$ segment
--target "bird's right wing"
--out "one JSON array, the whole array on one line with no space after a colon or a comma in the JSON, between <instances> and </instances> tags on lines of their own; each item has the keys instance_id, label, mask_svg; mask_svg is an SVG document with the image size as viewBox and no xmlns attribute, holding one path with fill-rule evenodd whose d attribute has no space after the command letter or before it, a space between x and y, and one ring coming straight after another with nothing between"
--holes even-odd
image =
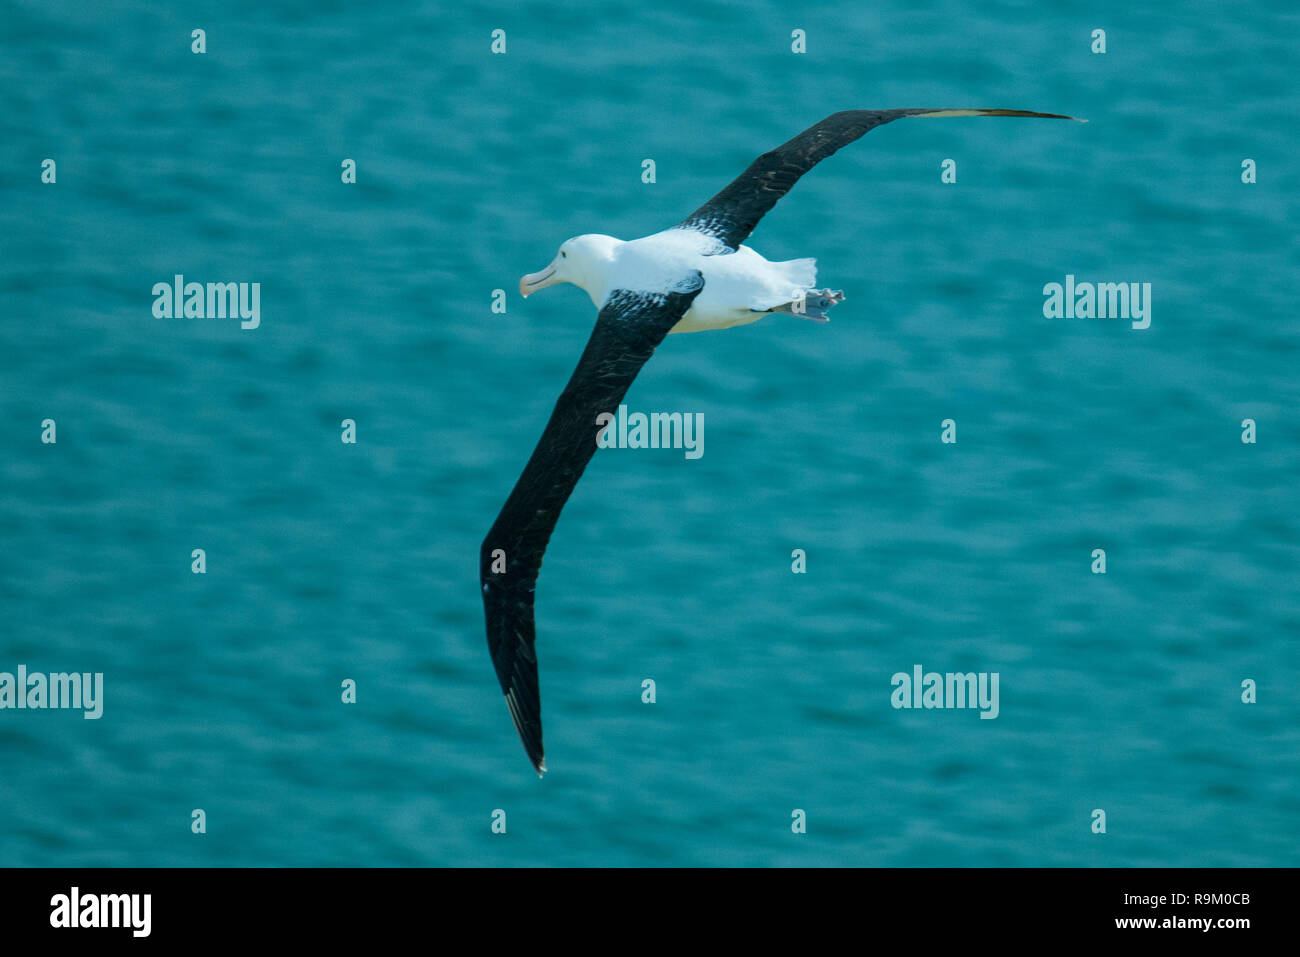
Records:
<instances>
[{"instance_id":1,"label":"bird's right wing","mask_svg":"<svg viewBox=\"0 0 1300 957\"><path fill-rule=\"evenodd\" d=\"M762 217L792 188L799 178L821 161L876 127L904 117L941 117L964 116L1021 117L1075 119L1064 115L1005 109L942 109L913 108L903 109L842 111L829 116L784 144L760 156L740 176L674 228L696 231L713 240L718 253L734 252L753 231Z\"/></svg>"},{"instance_id":2,"label":"bird's right wing","mask_svg":"<svg viewBox=\"0 0 1300 957\"><path fill-rule=\"evenodd\" d=\"M661 292L615 290L605 301L577 368L560 396L540 440L480 549L480 574L490 654L512 718L529 757L539 774L545 770L534 626L534 589L544 552L561 511L597 447L597 415L615 412L638 372L673 326L681 319L703 287L702 274L695 272Z\"/></svg>"}]
</instances>

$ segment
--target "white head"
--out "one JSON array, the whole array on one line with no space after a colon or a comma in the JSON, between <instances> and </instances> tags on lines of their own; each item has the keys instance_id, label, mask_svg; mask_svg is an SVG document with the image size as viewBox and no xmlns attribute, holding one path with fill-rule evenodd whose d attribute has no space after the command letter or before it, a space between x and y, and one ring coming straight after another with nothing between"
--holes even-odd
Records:
<instances>
[{"instance_id":1,"label":"white head","mask_svg":"<svg viewBox=\"0 0 1300 957\"><path fill-rule=\"evenodd\" d=\"M585 234L570 239L563 243L553 261L544 270L523 276L520 281L520 293L525 297L547 286L568 281L594 296L600 288L614 249L623 242L611 236L600 234Z\"/></svg>"}]
</instances>

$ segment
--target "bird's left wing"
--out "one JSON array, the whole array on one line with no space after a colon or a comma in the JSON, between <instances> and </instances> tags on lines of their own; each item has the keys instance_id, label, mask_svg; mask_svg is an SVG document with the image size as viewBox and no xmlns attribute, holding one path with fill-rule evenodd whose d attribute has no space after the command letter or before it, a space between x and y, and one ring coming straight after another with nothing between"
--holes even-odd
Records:
<instances>
[{"instance_id":1,"label":"bird's left wing","mask_svg":"<svg viewBox=\"0 0 1300 957\"><path fill-rule=\"evenodd\" d=\"M878 126L907 117L960 117L964 116L1075 119L1064 115L1009 109L961 109L906 108L900 109L843 111L831 115L780 146L758 157L740 176L674 228L702 234L712 253L732 253L750 235L761 219L802 177L821 161Z\"/></svg>"},{"instance_id":2,"label":"bird's left wing","mask_svg":"<svg viewBox=\"0 0 1300 957\"><path fill-rule=\"evenodd\" d=\"M597 416L615 411L639 371L673 326L681 319L703 287L703 275L694 272L662 291L615 290L605 301L578 365L560 396L540 440L481 547L480 572L489 650L512 718L529 757L539 774L545 770L534 626L534 590L544 551L563 507L597 448Z\"/></svg>"}]
</instances>

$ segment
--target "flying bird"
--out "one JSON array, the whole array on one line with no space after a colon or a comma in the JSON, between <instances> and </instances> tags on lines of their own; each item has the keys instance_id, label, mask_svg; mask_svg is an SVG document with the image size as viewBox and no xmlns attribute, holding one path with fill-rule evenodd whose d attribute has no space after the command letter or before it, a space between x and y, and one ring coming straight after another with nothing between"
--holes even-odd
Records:
<instances>
[{"instance_id":1,"label":"flying bird","mask_svg":"<svg viewBox=\"0 0 1300 957\"><path fill-rule=\"evenodd\" d=\"M672 228L630 242L599 234L580 235L565 242L547 268L521 277L520 290L525 297L547 286L566 281L585 290L599 310L593 332L531 456L481 547L480 574L489 650L514 726L539 777L545 770L535 638L534 591L544 552L564 505L597 448L597 416L615 411L642 367L668 334L718 329L750 323L777 312L825 323L829 309L845 299L841 291L816 288L816 261L812 258L773 263L743 244L766 212L818 163L874 128L901 118L975 116L1075 119L1058 114L998 109L895 109L842 111L832 115L762 156L713 198Z\"/></svg>"}]
</instances>

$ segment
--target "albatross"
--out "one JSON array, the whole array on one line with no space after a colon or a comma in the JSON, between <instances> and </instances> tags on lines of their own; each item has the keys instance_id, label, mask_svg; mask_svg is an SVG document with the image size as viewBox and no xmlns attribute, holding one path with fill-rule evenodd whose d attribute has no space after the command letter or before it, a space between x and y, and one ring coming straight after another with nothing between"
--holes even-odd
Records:
<instances>
[{"instance_id":1,"label":"albatross","mask_svg":"<svg viewBox=\"0 0 1300 957\"><path fill-rule=\"evenodd\" d=\"M521 278L519 291L525 297L547 286L568 281L586 291L598 310L594 330L528 462L482 544L480 552L480 578L490 653L511 719L538 776L546 771L535 638L534 593L542 558L561 511L597 448L598 416L615 411L640 370L668 334L730 328L781 312L824 323L831 308L844 300L842 291L816 288L816 260L809 258L773 263L743 244L769 210L815 165L874 128L898 119L975 116L1076 119L1059 114L1000 109L916 109L839 111L760 157L713 198L670 229L628 242L603 234L585 234L563 242L549 267Z\"/></svg>"}]
</instances>

